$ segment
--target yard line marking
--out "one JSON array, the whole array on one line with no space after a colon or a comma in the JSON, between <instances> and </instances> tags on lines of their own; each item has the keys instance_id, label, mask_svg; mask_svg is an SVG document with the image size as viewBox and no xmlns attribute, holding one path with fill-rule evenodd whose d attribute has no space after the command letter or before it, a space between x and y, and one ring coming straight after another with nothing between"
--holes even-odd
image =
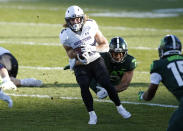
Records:
<instances>
[{"instance_id":1,"label":"yard line marking","mask_svg":"<svg viewBox=\"0 0 183 131\"><path fill-rule=\"evenodd\" d=\"M7 6L3 5L2 7L0 4L0 8L9 8L13 9L26 10L48 10L52 11L65 10L64 8L50 7L40 7L26 6L16 5L18 6ZM0 2L9 2L6 0L0 0Z\"/></svg>"},{"instance_id":2,"label":"yard line marking","mask_svg":"<svg viewBox=\"0 0 183 131\"><path fill-rule=\"evenodd\" d=\"M135 28L120 26L101 26L101 28L113 30L130 30L135 31L133 30L146 31L155 31L160 32L158 31L167 32L172 32L170 33L175 32L183 32L183 29L164 29L148 28ZM64 25L62 24L56 24L40 23L29 23L19 22L21 23L17 22L8 22L2 21L1 20L0 25L8 25L6 24L10 25L29 26L48 26L61 27Z\"/></svg>"},{"instance_id":3,"label":"yard line marking","mask_svg":"<svg viewBox=\"0 0 183 131\"><path fill-rule=\"evenodd\" d=\"M36 67L32 66L20 66L20 68L25 69L30 69L43 70L63 70L65 68L63 67L42 67L34 66Z\"/></svg>"},{"instance_id":4,"label":"yard line marking","mask_svg":"<svg viewBox=\"0 0 183 131\"><path fill-rule=\"evenodd\" d=\"M22 97L31 97L44 98L48 98L52 99L50 98L57 99L72 100L82 100L82 98L78 97L54 97L47 95L36 95L20 94L7 94L11 96ZM127 104L142 105L152 106L163 107L172 108L176 108L179 106L173 105L159 104L149 103L145 103L133 102L125 101L121 101L122 104ZM114 103L110 100L106 100L95 99L93 100L97 102L110 103Z\"/></svg>"},{"instance_id":5,"label":"yard line marking","mask_svg":"<svg viewBox=\"0 0 183 131\"><path fill-rule=\"evenodd\" d=\"M0 41L0 44L6 44L4 43L8 44L12 44L25 45L35 45L50 46L61 46L62 47L60 43L43 43L33 42L19 41L21 42L10 41L2 40L4 41ZM144 50L157 50L157 48L144 47L138 46L140 47L128 47L129 49Z\"/></svg>"},{"instance_id":6,"label":"yard line marking","mask_svg":"<svg viewBox=\"0 0 183 131\"><path fill-rule=\"evenodd\" d=\"M45 67L31 66L19 66L19 68L24 69L29 69L42 70L62 70L65 68L63 67ZM134 71L137 73L149 74L149 72L141 71Z\"/></svg>"},{"instance_id":7,"label":"yard line marking","mask_svg":"<svg viewBox=\"0 0 183 131\"><path fill-rule=\"evenodd\" d=\"M65 68L63 67L45 67L31 66L19 66L19 68L24 69L29 69L42 70L62 70ZM137 73L149 74L149 72L143 71L134 71Z\"/></svg>"},{"instance_id":8,"label":"yard line marking","mask_svg":"<svg viewBox=\"0 0 183 131\"><path fill-rule=\"evenodd\" d=\"M1 20L0 25L11 25L24 26L50 26L54 27L52 26L56 27L60 26L59 27L61 26L62 28L63 24L55 24L41 23L32 23L18 22L6 22L2 21Z\"/></svg>"},{"instance_id":9,"label":"yard line marking","mask_svg":"<svg viewBox=\"0 0 183 131\"><path fill-rule=\"evenodd\" d=\"M12 44L25 45L37 45L50 46L61 46L61 44L57 43L43 43L33 42L19 41L21 42L9 41L3 40L5 41L0 41L0 44L4 44L4 43L8 44Z\"/></svg>"}]
</instances>

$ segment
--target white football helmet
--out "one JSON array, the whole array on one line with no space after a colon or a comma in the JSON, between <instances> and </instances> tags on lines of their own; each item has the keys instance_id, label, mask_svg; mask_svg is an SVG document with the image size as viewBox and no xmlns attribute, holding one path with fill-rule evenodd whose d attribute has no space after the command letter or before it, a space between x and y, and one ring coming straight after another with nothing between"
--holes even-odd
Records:
<instances>
[{"instance_id":1,"label":"white football helmet","mask_svg":"<svg viewBox=\"0 0 183 131\"><path fill-rule=\"evenodd\" d=\"M75 32L80 31L84 23L84 13L82 9L78 6L70 6L66 11L65 16L65 20L69 28ZM80 23L74 24L73 26L70 22L70 19L76 18L79 17L80 19Z\"/></svg>"}]
</instances>

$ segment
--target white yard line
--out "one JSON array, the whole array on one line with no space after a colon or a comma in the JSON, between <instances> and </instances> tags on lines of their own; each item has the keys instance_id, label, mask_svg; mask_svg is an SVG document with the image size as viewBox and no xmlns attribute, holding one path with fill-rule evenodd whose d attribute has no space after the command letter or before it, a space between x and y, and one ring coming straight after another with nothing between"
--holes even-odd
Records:
<instances>
[{"instance_id":1,"label":"white yard line","mask_svg":"<svg viewBox=\"0 0 183 131\"><path fill-rule=\"evenodd\" d=\"M43 70L63 70L64 67L45 67L31 66L20 66L20 68L25 69L30 69Z\"/></svg>"},{"instance_id":2,"label":"white yard line","mask_svg":"<svg viewBox=\"0 0 183 131\"><path fill-rule=\"evenodd\" d=\"M28 41L30 42L26 41L15 41L17 42L13 41L9 41L3 40L4 41L0 41L0 44L4 44L4 43L8 44L12 44L25 45L37 45L50 46L61 46L61 44L57 43L42 43L36 42L32 42Z\"/></svg>"},{"instance_id":3,"label":"white yard line","mask_svg":"<svg viewBox=\"0 0 183 131\"><path fill-rule=\"evenodd\" d=\"M0 41L0 44L10 44L25 45L34 45L49 46L63 46L59 43L46 43L32 42L21 41L17 42L18 41L14 42L16 41L10 41L2 40L4 41ZM144 50L157 50L157 48L144 47L138 46L140 47L128 47L129 49Z\"/></svg>"},{"instance_id":4,"label":"white yard line","mask_svg":"<svg viewBox=\"0 0 183 131\"><path fill-rule=\"evenodd\" d=\"M7 94L11 96L22 97L29 97L44 98L57 99L72 100L82 100L82 98L78 97L54 97L47 95L36 95L20 94ZM153 106L160 107L175 108L176 108L179 106L173 105L160 104L148 103L133 102L125 101L121 101L122 104L126 104L141 105ZM106 100L95 99L93 100L97 102L110 103L114 103L110 100Z\"/></svg>"},{"instance_id":5,"label":"white yard line","mask_svg":"<svg viewBox=\"0 0 183 131\"><path fill-rule=\"evenodd\" d=\"M24 69L29 69L42 70L62 70L65 68L63 67L46 67L32 66L19 66L19 68ZM141 71L134 71L137 73L149 74L149 72Z\"/></svg>"},{"instance_id":6,"label":"white yard line","mask_svg":"<svg viewBox=\"0 0 183 131\"><path fill-rule=\"evenodd\" d=\"M113 30L130 30L135 31L133 30L146 31L153 31L160 32L158 31L167 32L183 32L183 29L164 29L148 28L135 28L120 26L99 26L102 28ZM17 22L8 22L0 21L0 25L10 25L25 26L51 26L58 27L62 27L62 24L55 24L39 23L25 23L21 22L23 23L19 22L21 23Z\"/></svg>"}]
</instances>

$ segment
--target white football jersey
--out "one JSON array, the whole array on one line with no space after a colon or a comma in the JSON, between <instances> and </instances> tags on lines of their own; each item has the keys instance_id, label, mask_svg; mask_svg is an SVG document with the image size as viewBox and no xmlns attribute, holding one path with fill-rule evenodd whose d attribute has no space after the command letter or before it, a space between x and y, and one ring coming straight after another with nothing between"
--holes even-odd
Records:
<instances>
[{"instance_id":1,"label":"white football jersey","mask_svg":"<svg viewBox=\"0 0 183 131\"><path fill-rule=\"evenodd\" d=\"M90 19L86 21L82 29L82 32L78 33L73 32L70 28L66 28L61 31L60 36L60 40L61 44L65 45L66 46L72 47L74 49L79 47L83 44L88 44L94 46L98 45L97 44L96 41L94 37L95 37L96 33L98 30L98 26L96 22L95 21L95 20ZM93 53L92 57L96 59L93 59L93 61L100 57L100 54L98 52L94 52L96 53Z\"/></svg>"},{"instance_id":2,"label":"white football jersey","mask_svg":"<svg viewBox=\"0 0 183 131\"><path fill-rule=\"evenodd\" d=\"M10 51L2 47L0 47L0 55L4 54L5 53L10 53Z\"/></svg>"}]
</instances>

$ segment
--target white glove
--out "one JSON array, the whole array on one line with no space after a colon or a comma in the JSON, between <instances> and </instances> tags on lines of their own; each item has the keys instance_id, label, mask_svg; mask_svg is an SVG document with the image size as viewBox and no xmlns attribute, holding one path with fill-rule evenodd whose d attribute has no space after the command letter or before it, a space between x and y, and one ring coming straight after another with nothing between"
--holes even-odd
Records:
<instances>
[{"instance_id":1,"label":"white glove","mask_svg":"<svg viewBox=\"0 0 183 131\"><path fill-rule=\"evenodd\" d=\"M85 44L81 45L81 51L84 52L96 52L96 46L93 46L88 44Z\"/></svg>"},{"instance_id":2,"label":"white glove","mask_svg":"<svg viewBox=\"0 0 183 131\"><path fill-rule=\"evenodd\" d=\"M107 97L108 95L108 94L105 88L98 86L95 87L101 91L99 91L97 92L97 96L99 99L103 99Z\"/></svg>"},{"instance_id":3,"label":"white glove","mask_svg":"<svg viewBox=\"0 0 183 131\"><path fill-rule=\"evenodd\" d=\"M77 59L82 63L86 65L87 64L88 64L87 60L85 58L83 59L80 58L79 54L77 54Z\"/></svg>"},{"instance_id":4,"label":"white glove","mask_svg":"<svg viewBox=\"0 0 183 131\"><path fill-rule=\"evenodd\" d=\"M10 89L14 90L17 90L17 88L15 84L11 81L10 80L8 81L3 82L0 86L3 90L12 90Z\"/></svg>"}]
</instances>

